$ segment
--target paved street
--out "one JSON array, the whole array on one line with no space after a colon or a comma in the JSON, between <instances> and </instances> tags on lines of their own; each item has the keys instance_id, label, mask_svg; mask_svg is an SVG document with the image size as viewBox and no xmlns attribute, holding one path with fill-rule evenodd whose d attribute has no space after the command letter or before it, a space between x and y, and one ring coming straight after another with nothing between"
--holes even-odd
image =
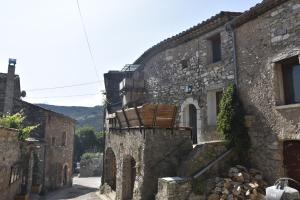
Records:
<instances>
[{"instance_id":1,"label":"paved street","mask_svg":"<svg viewBox=\"0 0 300 200\"><path fill-rule=\"evenodd\" d=\"M52 192L49 193L45 196L32 198L32 200L99 200L99 197L95 194L98 189L100 185L101 177L97 177L83 178L74 177L73 180L73 187L59 190Z\"/></svg>"}]
</instances>

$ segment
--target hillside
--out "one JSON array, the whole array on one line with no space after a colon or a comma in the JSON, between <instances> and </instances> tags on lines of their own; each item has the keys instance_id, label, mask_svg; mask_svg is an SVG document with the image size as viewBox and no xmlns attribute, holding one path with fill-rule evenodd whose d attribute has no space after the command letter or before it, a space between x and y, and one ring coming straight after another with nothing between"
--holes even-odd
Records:
<instances>
[{"instance_id":1,"label":"hillside","mask_svg":"<svg viewBox=\"0 0 300 200\"><path fill-rule=\"evenodd\" d=\"M72 106L60 106L44 104L35 104L46 109L63 114L77 120L77 127L90 126L95 127L93 128L98 131L102 130L103 124L103 106L88 107Z\"/></svg>"}]
</instances>

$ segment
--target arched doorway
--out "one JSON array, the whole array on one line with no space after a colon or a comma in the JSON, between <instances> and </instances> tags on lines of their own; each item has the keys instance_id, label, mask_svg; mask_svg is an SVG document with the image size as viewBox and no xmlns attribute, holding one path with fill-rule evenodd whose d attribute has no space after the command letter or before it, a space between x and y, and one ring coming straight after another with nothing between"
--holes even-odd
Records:
<instances>
[{"instance_id":1,"label":"arched doorway","mask_svg":"<svg viewBox=\"0 0 300 200\"><path fill-rule=\"evenodd\" d=\"M66 186L68 181L68 168L66 164L63 168L63 179L62 183L63 181L63 186Z\"/></svg>"},{"instance_id":2,"label":"arched doorway","mask_svg":"<svg viewBox=\"0 0 300 200\"><path fill-rule=\"evenodd\" d=\"M191 134L191 138L193 142L193 144L197 144L201 135L201 127L200 112L200 108L197 101L192 98L187 98L183 103L181 107L181 125L185 127L191 127L192 131Z\"/></svg>"},{"instance_id":3,"label":"arched doorway","mask_svg":"<svg viewBox=\"0 0 300 200\"><path fill-rule=\"evenodd\" d=\"M123 200L130 200L133 198L133 194L134 186L136 175L136 163L133 157L129 156L125 156L123 160L122 177L122 194Z\"/></svg>"},{"instance_id":4,"label":"arched doorway","mask_svg":"<svg viewBox=\"0 0 300 200\"><path fill-rule=\"evenodd\" d=\"M105 155L104 170L104 182L108 184L111 188L112 190L116 190L116 158L114 153L112 149L110 148L109 147L106 151Z\"/></svg>"}]
</instances>

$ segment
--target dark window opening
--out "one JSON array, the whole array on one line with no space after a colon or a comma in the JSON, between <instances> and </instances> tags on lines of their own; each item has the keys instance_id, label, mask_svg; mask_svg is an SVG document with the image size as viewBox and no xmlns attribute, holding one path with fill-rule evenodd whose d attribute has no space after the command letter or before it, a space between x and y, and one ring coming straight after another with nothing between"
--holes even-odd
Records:
<instances>
[{"instance_id":1,"label":"dark window opening","mask_svg":"<svg viewBox=\"0 0 300 200\"><path fill-rule=\"evenodd\" d=\"M217 93L216 91L216 108L217 116L219 114L220 110L220 103L222 99L223 93L222 91L218 91Z\"/></svg>"},{"instance_id":2,"label":"dark window opening","mask_svg":"<svg viewBox=\"0 0 300 200\"><path fill-rule=\"evenodd\" d=\"M299 58L297 57L293 57L291 58L286 60L282 62L281 63L282 69L283 85L285 101L285 104L291 104L300 103L300 69Z\"/></svg>"},{"instance_id":3,"label":"dark window opening","mask_svg":"<svg viewBox=\"0 0 300 200\"><path fill-rule=\"evenodd\" d=\"M62 144L60 145L65 146L66 144L66 138L67 140L66 132L63 132L62 137Z\"/></svg>"},{"instance_id":4,"label":"dark window opening","mask_svg":"<svg viewBox=\"0 0 300 200\"><path fill-rule=\"evenodd\" d=\"M56 139L57 138L53 137L52 136L51 141L52 146L55 146Z\"/></svg>"},{"instance_id":5,"label":"dark window opening","mask_svg":"<svg viewBox=\"0 0 300 200\"><path fill-rule=\"evenodd\" d=\"M221 61L221 39L220 34L218 34L214 36L209 39L211 44L211 62L214 63L220 61Z\"/></svg>"},{"instance_id":6,"label":"dark window opening","mask_svg":"<svg viewBox=\"0 0 300 200\"><path fill-rule=\"evenodd\" d=\"M184 69L188 67L188 61L186 60L181 60L180 63L182 67L182 69Z\"/></svg>"}]
</instances>

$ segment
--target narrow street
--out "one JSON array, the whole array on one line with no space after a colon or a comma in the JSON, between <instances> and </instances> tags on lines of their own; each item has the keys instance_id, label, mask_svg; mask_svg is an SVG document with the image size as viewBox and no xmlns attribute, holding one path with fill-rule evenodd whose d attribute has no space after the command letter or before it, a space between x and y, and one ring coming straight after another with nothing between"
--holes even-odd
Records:
<instances>
[{"instance_id":1,"label":"narrow street","mask_svg":"<svg viewBox=\"0 0 300 200\"><path fill-rule=\"evenodd\" d=\"M98 189L100 185L101 179L101 177L96 177L82 178L74 177L73 180L73 185L72 187L59 190L53 192L49 192L46 196L40 196L42 197L36 196L31 199L33 200L99 200L99 197L95 194Z\"/></svg>"}]
</instances>

